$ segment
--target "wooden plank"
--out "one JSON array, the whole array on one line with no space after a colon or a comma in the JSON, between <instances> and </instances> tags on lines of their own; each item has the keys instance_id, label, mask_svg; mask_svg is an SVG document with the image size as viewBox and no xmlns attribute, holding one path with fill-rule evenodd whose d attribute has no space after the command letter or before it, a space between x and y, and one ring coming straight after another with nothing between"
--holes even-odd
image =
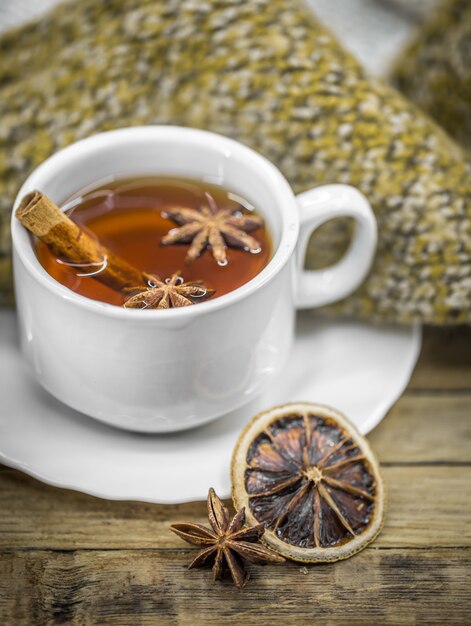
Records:
<instances>
[{"instance_id":1,"label":"wooden plank","mask_svg":"<svg viewBox=\"0 0 471 626\"><path fill-rule=\"evenodd\" d=\"M158 552L126 551L109 552L91 551L63 553L36 551L2 555L0 561L0 612L4 623L19 624L65 623L74 625L95 624L159 624L163 625L224 624L240 623L254 625L271 623L322 624L462 624L471 622L469 595L471 551L443 550L382 550L368 549L348 560L334 564L305 567L298 564L252 568L248 586L241 593L228 583L213 583L210 571L187 570L186 565L192 554L191 550Z\"/></svg>"},{"instance_id":2,"label":"wooden plank","mask_svg":"<svg viewBox=\"0 0 471 626\"><path fill-rule=\"evenodd\" d=\"M405 395L399 400L386 417L368 437L373 448L381 463L452 463L471 463L471 393L459 394L446 394L441 395Z\"/></svg>"},{"instance_id":3,"label":"wooden plank","mask_svg":"<svg viewBox=\"0 0 471 626\"><path fill-rule=\"evenodd\" d=\"M72 549L105 548L111 549L130 548L178 548L182 543L168 530L171 522L191 520L206 524L205 503L201 502L170 506L141 503L104 501L90 496L44 485L15 471L4 471L0 476L0 548ZM471 500L468 496L471 479L471 466L453 467L433 466L383 467L388 495L388 508L385 528L374 545L380 547L443 547L471 545Z\"/></svg>"},{"instance_id":4,"label":"wooden plank","mask_svg":"<svg viewBox=\"0 0 471 626\"><path fill-rule=\"evenodd\" d=\"M305 567L296 564L253 569L253 579L241 594L228 584L213 585L210 572L187 571L185 566L194 552L168 530L170 522L189 519L205 523L205 504L201 502L170 506L104 501L82 494L47 486L7 467L0 471L0 595L0 623L135 624L265 624L278 618L280 623L317 624L471 624L470 579L471 501L468 495L471 476L470 415L471 393L467 393L471 368L466 353L471 331L454 340L454 332L428 331L424 351L411 388L369 438L382 463L388 492L388 508L385 529L372 546L348 561L332 565ZM450 394L447 389L461 390Z\"/></svg>"},{"instance_id":5,"label":"wooden plank","mask_svg":"<svg viewBox=\"0 0 471 626\"><path fill-rule=\"evenodd\" d=\"M385 526L375 545L379 547L395 547L399 546L433 548L439 546L471 546L471 500L469 496L469 486L471 479L471 467L420 467L391 467L383 469L387 492L387 510Z\"/></svg>"},{"instance_id":6,"label":"wooden plank","mask_svg":"<svg viewBox=\"0 0 471 626\"><path fill-rule=\"evenodd\" d=\"M423 339L423 345L420 357L408 388L408 390L471 390L471 327L457 327L455 328L428 328L424 330Z\"/></svg>"}]
</instances>

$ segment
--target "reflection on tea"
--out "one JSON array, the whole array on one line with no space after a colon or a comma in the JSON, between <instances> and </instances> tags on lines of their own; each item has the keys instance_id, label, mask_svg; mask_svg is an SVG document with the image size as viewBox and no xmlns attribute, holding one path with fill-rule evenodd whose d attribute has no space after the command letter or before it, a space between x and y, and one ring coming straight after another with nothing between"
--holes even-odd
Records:
<instances>
[{"instance_id":1,"label":"reflection on tea","mask_svg":"<svg viewBox=\"0 0 471 626\"><path fill-rule=\"evenodd\" d=\"M269 263L272 252L272 243L268 228L257 209L247 200L219 185L187 179L143 177L141 178L115 180L81 192L65 202L64 207L69 217L83 229L96 237L101 244L142 271L155 276L165 282L179 272L178 284L200 281L214 294L210 297L216 298L238 288L256 276ZM116 291L92 278L98 268L78 268L64 259L58 259L42 241L37 243L37 255L42 265L56 280L78 293L90 298L121 306L129 299L130 293Z\"/></svg>"}]
</instances>

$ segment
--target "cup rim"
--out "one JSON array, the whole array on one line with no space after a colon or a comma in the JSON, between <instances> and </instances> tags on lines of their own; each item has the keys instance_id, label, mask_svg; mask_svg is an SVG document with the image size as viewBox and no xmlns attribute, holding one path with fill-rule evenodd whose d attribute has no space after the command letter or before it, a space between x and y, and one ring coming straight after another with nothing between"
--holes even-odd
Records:
<instances>
[{"instance_id":1,"label":"cup rim","mask_svg":"<svg viewBox=\"0 0 471 626\"><path fill-rule=\"evenodd\" d=\"M114 318L133 319L138 318L149 321L190 317L208 313L227 307L247 297L271 280L284 266L290 257L296 245L299 229L299 217L294 194L289 184L278 168L267 159L247 146L237 141L213 132L192 128L167 125L150 125L146 126L129 127L98 133L74 143L56 152L35 168L22 185L14 202L11 220L11 231L13 250L18 256L30 275L46 289L86 310ZM15 217L16 210L23 196L33 190L41 187L41 180L78 156L83 156L83 152L91 152L110 143L118 145L127 139L139 139L140 137L154 140L175 138L181 140L187 140L195 145L210 142L217 149L238 152L253 167L257 169L274 191L278 201L278 209L282 218L281 237L273 256L263 270L246 283L234 290L215 299L200 303L196 306L149 310L143 315L139 309L130 309L91 299L75 292L57 281L42 267L35 253L28 233L21 223Z\"/></svg>"}]
</instances>

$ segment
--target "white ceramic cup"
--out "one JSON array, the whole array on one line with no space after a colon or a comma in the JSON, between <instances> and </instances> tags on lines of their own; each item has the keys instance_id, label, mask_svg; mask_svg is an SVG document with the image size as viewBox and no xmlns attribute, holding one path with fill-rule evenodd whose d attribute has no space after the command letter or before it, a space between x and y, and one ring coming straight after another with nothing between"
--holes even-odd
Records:
<instances>
[{"instance_id":1,"label":"white ceramic cup","mask_svg":"<svg viewBox=\"0 0 471 626\"><path fill-rule=\"evenodd\" d=\"M50 157L31 174L19 192L14 208L25 194L38 188L60 205L74 193L102 179L138 175L173 175L217 182L251 201L264 215L274 240L274 253L270 262L255 278L227 295L186 308L148 311L126 309L88 299L57 283L39 263L30 236L13 215L12 230L15 286L22 349L41 385L58 399L78 411L112 425L142 432L169 432L189 428L214 419L250 401L263 390L283 365L292 344L296 308L317 307L343 298L356 289L368 273L375 251L377 234L375 218L367 201L356 189L345 185L326 185L296 196L278 169L266 159L240 143L209 132L169 126L134 127L102 133L76 143ZM323 222L342 215L356 219L357 226L353 241L344 257L334 266L313 272L303 269L306 246L312 232Z\"/></svg>"}]
</instances>

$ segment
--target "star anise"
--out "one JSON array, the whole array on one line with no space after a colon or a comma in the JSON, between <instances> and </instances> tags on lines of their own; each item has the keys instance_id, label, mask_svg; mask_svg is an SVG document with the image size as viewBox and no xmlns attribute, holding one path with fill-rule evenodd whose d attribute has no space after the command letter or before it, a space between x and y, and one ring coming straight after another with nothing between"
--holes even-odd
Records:
<instances>
[{"instance_id":1,"label":"star anise","mask_svg":"<svg viewBox=\"0 0 471 626\"><path fill-rule=\"evenodd\" d=\"M244 566L244 560L261 565L283 563L285 559L269 549L257 543L264 533L264 524L259 524L250 528L244 528L245 520L245 508L240 509L230 521L228 510L211 487L208 494L207 503L208 517L212 530L199 524L190 522L173 524L171 528L177 535L189 543L201 546L201 549L190 564L189 569L211 565L215 580L221 580L228 570L234 583L238 588L242 588L250 577Z\"/></svg>"},{"instance_id":2,"label":"star anise","mask_svg":"<svg viewBox=\"0 0 471 626\"><path fill-rule=\"evenodd\" d=\"M198 301L202 301L214 294L214 290L205 287L202 281L185 282L178 271L169 278L163 281L157 275L147 275L149 288L139 287L128 289L127 291L135 294L127 299L123 306L127 308L150 309L164 309L182 307L191 305Z\"/></svg>"},{"instance_id":3,"label":"star anise","mask_svg":"<svg viewBox=\"0 0 471 626\"><path fill-rule=\"evenodd\" d=\"M247 233L263 226L263 219L257 215L241 213L238 209L227 208L219 209L213 199L208 197L208 206L202 206L199 210L177 206L165 210L161 215L174 221L180 227L172 230L162 238L161 243L165 245L192 242L186 256L186 262L193 262L210 245L212 253L218 264L223 265L227 264L226 245L241 248L253 253L260 251L261 243Z\"/></svg>"}]
</instances>

